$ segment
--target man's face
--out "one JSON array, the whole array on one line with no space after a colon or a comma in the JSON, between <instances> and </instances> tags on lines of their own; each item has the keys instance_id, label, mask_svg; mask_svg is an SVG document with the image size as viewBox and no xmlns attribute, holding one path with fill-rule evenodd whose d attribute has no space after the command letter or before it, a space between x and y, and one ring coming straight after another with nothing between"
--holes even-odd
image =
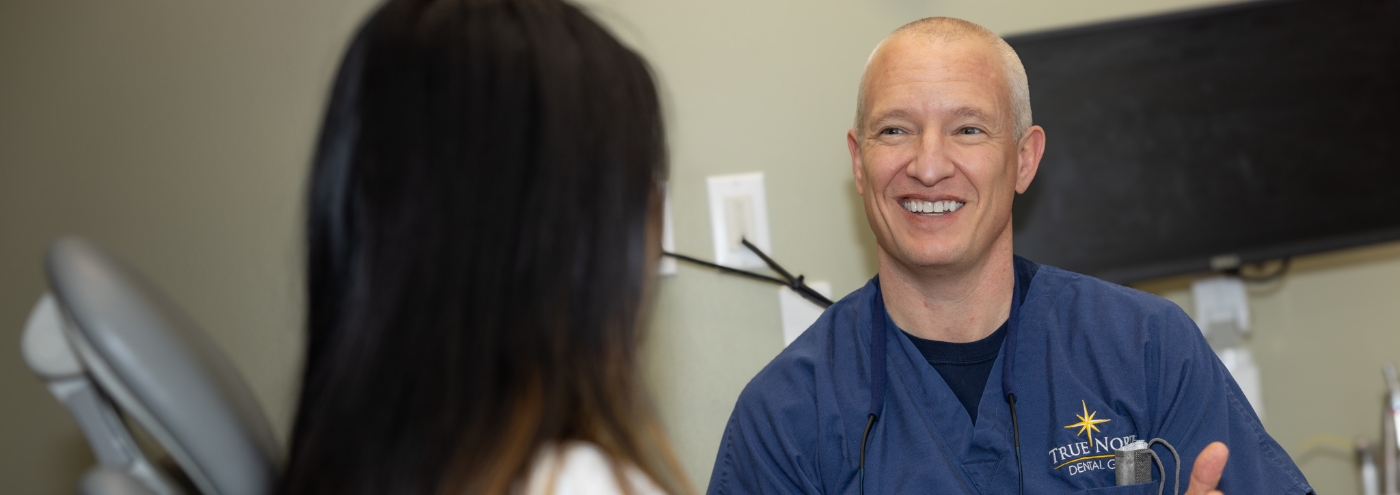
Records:
<instances>
[{"instance_id":1,"label":"man's face","mask_svg":"<svg viewBox=\"0 0 1400 495\"><path fill-rule=\"evenodd\" d=\"M1014 194L1024 191L1033 177L1043 143L1043 134L1037 126L1027 131L1024 139L1016 140L1010 99L998 52L982 41L930 42L911 36L896 37L886 42L868 66L863 125L847 134L858 192L862 195L868 219L883 254L909 268L962 266L980 259L1003 235L1009 247L1011 207Z\"/></svg>"}]
</instances>

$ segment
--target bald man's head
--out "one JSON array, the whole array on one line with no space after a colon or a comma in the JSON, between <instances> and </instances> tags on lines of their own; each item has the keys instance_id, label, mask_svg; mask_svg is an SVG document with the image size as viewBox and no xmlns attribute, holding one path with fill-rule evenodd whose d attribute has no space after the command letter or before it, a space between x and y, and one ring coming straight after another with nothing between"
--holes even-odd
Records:
<instances>
[{"instance_id":1,"label":"bald man's head","mask_svg":"<svg viewBox=\"0 0 1400 495\"><path fill-rule=\"evenodd\" d=\"M967 41L984 43L996 53L999 58L1012 112L1014 137L1019 140L1032 124L1032 120L1028 81L1025 70L1015 51L1001 38L989 30L979 25L959 19L944 17L931 17L909 23L897 29L884 39L871 54L860 82L854 128L858 134L864 135L864 123L869 109L868 84L873 65L877 63L883 49L896 40L911 39L927 43L931 49Z\"/></svg>"}]
</instances>

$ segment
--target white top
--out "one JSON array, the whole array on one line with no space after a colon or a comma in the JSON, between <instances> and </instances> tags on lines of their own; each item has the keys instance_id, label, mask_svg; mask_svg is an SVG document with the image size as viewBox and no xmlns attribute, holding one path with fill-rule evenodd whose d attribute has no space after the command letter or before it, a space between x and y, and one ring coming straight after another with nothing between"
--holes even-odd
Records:
<instances>
[{"instance_id":1,"label":"white top","mask_svg":"<svg viewBox=\"0 0 1400 495\"><path fill-rule=\"evenodd\" d=\"M537 456L526 480L524 495L612 495L623 494L613 467L613 461L594 444L583 442L572 442L557 446L544 447ZM628 464L621 467L620 472L627 481L632 495L665 495L664 491L637 467Z\"/></svg>"}]
</instances>

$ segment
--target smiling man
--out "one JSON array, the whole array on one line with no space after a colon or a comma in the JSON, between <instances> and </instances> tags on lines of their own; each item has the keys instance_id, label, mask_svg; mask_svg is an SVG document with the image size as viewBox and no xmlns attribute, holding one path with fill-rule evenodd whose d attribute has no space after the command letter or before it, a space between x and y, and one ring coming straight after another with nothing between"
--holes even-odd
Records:
<instances>
[{"instance_id":1,"label":"smiling man","mask_svg":"<svg viewBox=\"0 0 1400 495\"><path fill-rule=\"evenodd\" d=\"M1313 492L1288 456L1268 434L1193 322L1176 305L1151 295L1013 256L1012 201L1032 184L1047 140L1044 130L1032 124L1028 84L1019 59L1009 45L985 28L953 18L928 18L899 28L875 48L862 78L854 127L846 134L856 186L878 245L879 276L837 303L755 377L741 395L724 434L709 488L709 494L1073 493L1158 494L1160 481L1172 487L1179 468L1189 494L1301 494ZM1165 460L1166 473L1149 468L1152 482L1118 487L1115 450L1147 445ZM1185 461L1178 465L1165 445L1173 445Z\"/></svg>"}]
</instances>

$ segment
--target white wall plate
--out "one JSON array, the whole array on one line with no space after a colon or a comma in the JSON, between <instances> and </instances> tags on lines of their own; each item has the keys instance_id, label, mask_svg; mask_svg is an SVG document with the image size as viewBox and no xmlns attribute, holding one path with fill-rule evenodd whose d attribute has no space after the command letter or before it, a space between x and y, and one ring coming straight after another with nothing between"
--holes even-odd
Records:
<instances>
[{"instance_id":1,"label":"white wall plate","mask_svg":"<svg viewBox=\"0 0 1400 495\"><path fill-rule=\"evenodd\" d=\"M664 252L675 252L674 225L671 202L669 183L662 183L660 187L663 198L663 226L661 246ZM662 256L658 269L658 274L664 276L675 275L677 271L677 260L668 256Z\"/></svg>"},{"instance_id":2,"label":"white wall plate","mask_svg":"<svg viewBox=\"0 0 1400 495\"><path fill-rule=\"evenodd\" d=\"M762 268L767 266L762 260L741 244L740 239L747 239L772 257L772 251L770 241L763 173L748 173L733 175L707 177L709 203L716 264L739 268Z\"/></svg>"}]
</instances>

